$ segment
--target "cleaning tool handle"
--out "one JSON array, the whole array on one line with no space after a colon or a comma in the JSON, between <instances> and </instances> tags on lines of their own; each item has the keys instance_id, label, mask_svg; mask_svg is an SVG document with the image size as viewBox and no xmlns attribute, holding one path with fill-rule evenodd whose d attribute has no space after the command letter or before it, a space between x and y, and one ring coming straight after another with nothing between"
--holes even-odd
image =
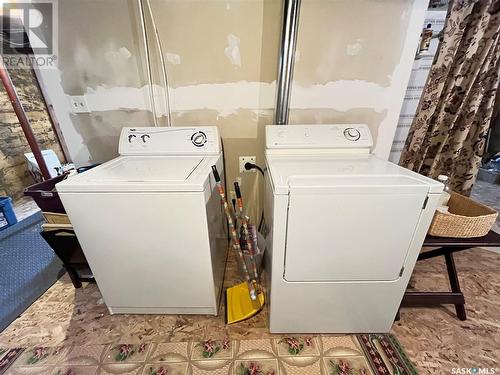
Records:
<instances>
[{"instance_id":1,"label":"cleaning tool handle","mask_svg":"<svg viewBox=\"0 0 500 375\"><path fill-rule=\"evenodd\" d=\"M216 165L212 165L212 168L211 166L213 173L214 177L216 182L220 182L221 181L220 176L217 169Z\"/></svg>"},{"instance_id":2,"label":"cleaning tool handle","mask_svg":"<svg viewBox=\"0 0 500 375\"><path fill-rule=\"evenodd\" d=\"M240 189L239 184L238 182L234 182L235 193L237 198L240 199L242 198L241 194L241 190Z\"/></svg>"},{"instance_id":3,"label":"cleaning tool handle","mask_svg":"<svg viewBox=\"0 0 500 375\"><path fill-rule=\"evenodd\" d=\"M239 210L242 223L243 231L247 243L247 247L250 254L251 263L255 281L259 282L259 275L257 269L255 258L255 253L248 229L248 221L246 216L244 212L243 201L242 199L240 187L238 182L234 182L234 186L237 199L237 202Z\"/></svg>"},{"instance_id":4,"label":"cleaning tool handle","mask_svg":"<svg viewBox=\"0 0 500 375\"><path fill-rule=\"evenodd\" d=\"M230 235L232 239L232 246L236 253L240 261L243 270L243 274L247 282L250 294L250 298L253 300L257 300L257 292L252 281L247 267L244 258L243 253L239 244L238 234L237 234L230 209L226 199L224 189L221 182L217 169L215 165L213 165L212 168L217 187L224 209L228 223Z\"/></svg>"},{"instance_id":5,"label":"cleaning tool handle","mask_svg":"<svg viewBox=\"0 0 500 375\"><path fill-rule=\"evenodd\" d=\"M234 182L235 194L236 194L237 202L238 207L242 221L245 220L244 215L243 208L243 204L241 192L238 182Z\"/></svg>"}]
</instances>

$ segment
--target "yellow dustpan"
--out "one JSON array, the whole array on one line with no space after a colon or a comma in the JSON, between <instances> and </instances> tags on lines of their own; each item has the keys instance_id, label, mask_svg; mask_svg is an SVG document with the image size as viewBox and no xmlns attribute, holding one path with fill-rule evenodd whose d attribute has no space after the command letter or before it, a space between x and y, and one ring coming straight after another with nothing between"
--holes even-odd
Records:
<instances>
[{"instance_id":1,"label":"yellow dustpan","mask_svg":"<svg viewBox=\"0 0 500 375\"><path fill-rule=\"evenodd\" d=\"M224 189L216 166L214 164L212 167L215 182L221 198L228 223L232 246L240 262L246 282L237 285L226 290L226 323L230 324L250 318L262 310L265 297L260 285L256 285L255 281L251 280L239 242L238 234L237 234L230 209L226 199ZM241 201L241 193L237 184L237 194ZM256 271L256 267L253 269Z\"/></svg>"},{"instance_id":2,"label":"yellow dustpan","mask_svg":"<svg viewBox=\"0 0 500 375\"><path fill-rule=\"evenodd\" d=\"M237 252L240 260L241 266L247 282L238 284L226 290L226 323L229 324L235 323L252 317L262 310L265 302L265 295L257 281L259 277L255 259L253 256L250 257L254 280L251 279L240 247ZM237 201L245 239L246 239L247 247L251 255L253 252L253 245L249 235L248 222L243 209L243 203L240 188L238 182L234 183ZM237 237L233 237L234 241L239 242Z\"/></svg>"},{"instance_id":3,"label":"yellow dustpan","mask_svg":"<svg viewBox=\"0 0 500 375\"><path fill-rule=\"evenodd\" d=\"M254 300L251 299L248 283L244 282L226 289L226 323L230 324L242 321L252 317L261 311L265 302L265 294L261 288L256 288L257 292L257 298Z\"/></svg>"}]
</instances>

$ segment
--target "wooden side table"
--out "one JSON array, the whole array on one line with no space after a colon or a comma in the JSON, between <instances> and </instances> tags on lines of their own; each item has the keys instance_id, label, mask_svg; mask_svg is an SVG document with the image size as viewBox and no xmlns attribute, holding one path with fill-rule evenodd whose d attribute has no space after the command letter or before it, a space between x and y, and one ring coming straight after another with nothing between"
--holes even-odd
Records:
<instances>
[{"instance_id":1,"label":"wooden side table","mask_svg":"<svg viewBox=\"0 0 500 375\"><path fill-rule=\"evenodd\" d=\"M68 273L75 288L79 288L82 286L81 281L91 282L95 282L91 271L87 261L76 236L72 229L55 229L57 230L43 231L40 234L50 246L58 257L59 257Z\"/></svg>"},{"instance_id":2,"label":"wooden side table","mask_svg":"<svg viewBox=\"0 0 500 375\"><path fill-rule=\"evenodd\" d=\"M465 303L465 299L460 287L457 270L454 262L453 253L477 247L500 247L500 234L491 230L486 236L477 238L447 238L427 236L423 243L423 247L438 247L437 249L431 250L420 254L417 261L420 261L444 255L451 291L435 292L407 291L402 299L401 307L421 306L432 306L444 304L451 304L455 305L457 317L461 320L466 320ZM399 319L399 311L396 318Z\"/></svg>"}]
</instances>

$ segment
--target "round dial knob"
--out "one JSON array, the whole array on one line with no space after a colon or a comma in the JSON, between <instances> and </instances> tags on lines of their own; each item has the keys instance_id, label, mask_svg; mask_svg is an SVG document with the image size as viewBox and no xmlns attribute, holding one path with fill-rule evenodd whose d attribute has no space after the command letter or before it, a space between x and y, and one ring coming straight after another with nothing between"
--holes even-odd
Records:
<instances>
[{"instance_id":1,"label":"round dial knob","mask_svg":"<svg viewBox=\"0 0 500 375\"><path fill-rule=\"evenodd\" d=\"M207 137L205 133L201 131L199 131L197 132L192 134L191 139L192 143L197 147L203 147L204 145L207 141Z\"/></svg>"},{"instance_id":2,"label":"round dial knob","mask_svg":"<svg viewBox=\"0 0 500 375\"><path fill-rule=\"evenodd\" d=\"M348 140L353 141L357 141L360 137L360 133L357 129L353 128L346 128L344 131L344 137Z\"/></svg>"}]
</instances>

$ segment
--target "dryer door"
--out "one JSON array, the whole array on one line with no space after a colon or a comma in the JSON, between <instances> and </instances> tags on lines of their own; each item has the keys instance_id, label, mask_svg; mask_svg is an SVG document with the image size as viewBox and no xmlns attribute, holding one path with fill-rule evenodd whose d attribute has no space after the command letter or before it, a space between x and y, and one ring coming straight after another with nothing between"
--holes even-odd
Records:
<instances>
[{"instance_id":1,"label":"dryer door","mask_svg":"<svg viewBox=\"0 0 500 375\"><path fill-rule=\"evenodd\" d=\"M427 186L409 177L401 176L353 176L315 177L290 179L289 205L284 278L289 281L389 281L398 279L421 215L423 206L428 190Z\"/></svg>"}]
</instances>

